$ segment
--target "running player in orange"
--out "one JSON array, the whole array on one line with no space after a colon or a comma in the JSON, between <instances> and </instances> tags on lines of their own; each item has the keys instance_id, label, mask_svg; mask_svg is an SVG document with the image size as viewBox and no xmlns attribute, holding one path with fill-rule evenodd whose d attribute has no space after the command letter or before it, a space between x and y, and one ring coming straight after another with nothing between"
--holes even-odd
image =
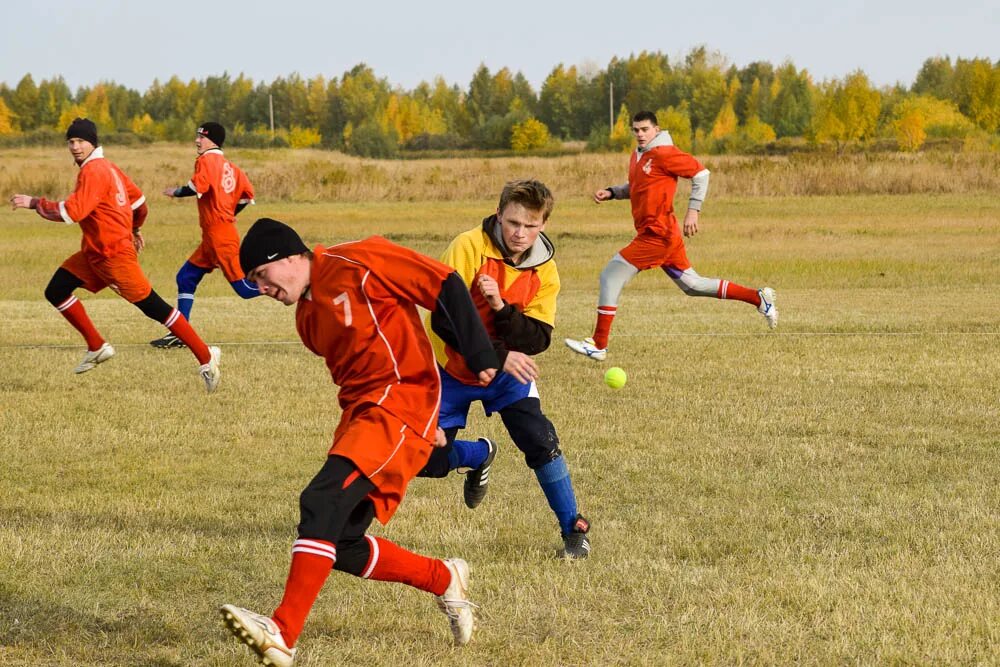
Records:
<instances>
[{"instance_id":1,"label":"running player in orange","mask_svg":"<svg viewBox=\"0 0 1000 667\"><path fill-rule=\"evenodd\" d=\"M437 428L441 385L431 344L416 307L431 311L431 328L459 352L481 385L488 385L495 375L499 362L464 282L450 267L379 237L309 250L295 231L279 221L262 218L249 229L239 250L242 268L264 294L286 305L296 304L296 327L305 346L325 361L337 386L342 413L326 462L300 496L301 515L283 600L269 617L228 604L220 608L226 626L266 664L287 667L293 664L296 643L312 606L332 569L368 579L404 583L437 596L437 604L448 616L456 645L469 642L474 626L473 604L468 601L469 567L462 559L439 560L410 552L385 539L365 534L374 517L386 524L401 503L409 482L426 463L434 446L444 445L444 434Z\"/></svg>"},{"instance_id":2,"label":"running player in orange","mask_svg":"<svg viewBox=\"0 0 1000 667\"><path fill-rule=\"evenodd\" d=\"M163 324L192 351L201 365L199 371L209 393L217 388L220 378L220 349L206 345L178 310L170 306L154 291L139 264L137 254L145 245L140 229L148 213L143 192L114 164L105 158L98 139L96 125L88 119L77 118L69 126L66 135L69 150L80 169L74 192L63 201L54 201L23 194L14 194L9 200L13 208L33 208L43 219L70 224L78 223L83 233L81 250L67 259L54 274L45 291L46 298L85 339L89 350L74 371L79 374L89 371L114 356L115 350L97 331L81 303L73 293L79 286L95 293L107 286L137 307L148 317Z\"/></svg>"},{"instance_id":3,"label":"running player in orange","mask_svg":"<svg viewBox=\"0 0 1000 667\"><path fill-rule=\"evenodd\" d=\"M197 153L194 175L186 185L164 189L163 194L169 197L197 196L199 221L202 232L202 242L177 273L178 308L185 317L190 319L196 289L203 277L219 266L236 293L246 300L260 295L254 284L246 280L239 263L239 237L235 217L249 204L255 203L253 189L245 173L226 159L221 149L225 139L225 128L217 122L205 122L197 129L195 142ZM172 333L150 342L154 347L163 348L184 347L184 342Z\"/></svg>"},{"instance_id":4,"label":"running player in orange","mask_svg":"<svg viewBox=\"0 0 1000 667\"><path fill-rule=\"evenodd\" d=\"M620 295L625 285L640 271L660 267L686 295L739 300L755 306L773 330L777 325L778 313L774 305L775 294L772 288L751 289L722 279L701 277L692 267L687 257L680 226L674 214L673 204L678 178L690 179L692 183L688 207L683 224L683 236L690 237L697 233L700 210L708 188L709 172L698 160L674 146L669 133L660 130L655 114L649 111L641 111L633 116L632 129L637 141L637 150L631 155L628 183L599 190L593 195L595 203L616 199L630 199L636 235L632 242L613 257L601 273L596 325L593 336L582 340L565 338L565 344L576 352L595 360L605 360L613 320L616 314Z\"/></svg>"}]
</instances>

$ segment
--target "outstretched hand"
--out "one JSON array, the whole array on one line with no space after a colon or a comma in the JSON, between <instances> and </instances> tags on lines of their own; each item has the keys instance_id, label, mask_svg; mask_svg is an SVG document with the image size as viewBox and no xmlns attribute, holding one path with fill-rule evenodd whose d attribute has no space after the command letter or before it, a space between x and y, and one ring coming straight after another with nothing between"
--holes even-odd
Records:
<instances>
[{"instance_id":1,"label":"outstretched hand","mask_svg":"<svg viewBox=\"0 0 1000 667\"><path fill-rule=\"evenodd\" d=\"M612 198L612 192L608 189L604 188L599 190L595 192L593 198L596 203L600 203L608 200Z\"/></svg>"},{"instance_id":2,"label":"outstretched hand","mask_svg":"<svg viewBox=\"0 0 1000 667\"><path fill-rule=\"evenodd\" d=\"M14 194L8 200L11 205L12 210L16 210L19 208L30 208L31 202L33 198L31 195L19 194Z\"/></svg>"}]
</instances>

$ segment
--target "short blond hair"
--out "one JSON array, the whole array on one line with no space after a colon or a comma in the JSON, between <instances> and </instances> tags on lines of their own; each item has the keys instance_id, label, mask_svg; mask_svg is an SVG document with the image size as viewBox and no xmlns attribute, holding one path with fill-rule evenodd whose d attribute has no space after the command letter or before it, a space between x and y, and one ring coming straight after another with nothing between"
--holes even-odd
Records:
<instances>
[{"instance_id":1,"label":"short blond hair","mask_svg":"<svg viewBox=\"0 0 1000 667\"><path fill-rule=\"evenodd\" d=\"M498 208L498 212L502 213L506 206L511 203L518 203L530 210L543 212L543 221L547 220L554 207L554 197L546 185L540 181L533 179L514 180L506 183L501 193Z\"/></svg>"}]
</instances>

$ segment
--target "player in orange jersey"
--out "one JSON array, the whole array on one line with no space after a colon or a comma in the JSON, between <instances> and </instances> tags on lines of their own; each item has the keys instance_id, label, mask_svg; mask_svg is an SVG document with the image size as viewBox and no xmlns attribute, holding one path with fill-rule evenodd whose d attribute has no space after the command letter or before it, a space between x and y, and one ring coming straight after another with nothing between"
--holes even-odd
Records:
<instances>
[{"instance_id":1,"label":"player in orange jersey","mask_svg":"<svg viewBox=\"0 0 1000 667\"><path fill-rule=\"evenodd\" d=\"M778 313L774 305L774 291L769 287L755 290L722 279L701 277L692 267L687 258L680 226L674 214L673 203L678 177L692 180L691 193L683 224L683 237L697 234L700 210L708 188L709 172L696 158L674 147L669 133L660 130L654 113L642 110L633 117L632 129L637 141L637 150L631 155L628 183L597 190L593 200L598 204L611 199L630 199L636 234L631 243L614 256L602 271L594 337L581 340L565 338L565 343L574 351L596 360L605 360L613 320L616 315L619 297L625 285L640 271L660 267L686 295L740 300L755 306L773 330L777 324Z\"/></svg>"},{"instance_id":2,"label":"player in orange jersey","mask_svg":"<svg viewBox=\"0 0 1000 667\"><path fill-rule=\"evenodd\" d=\"M499 362L464 282L450 267L379 237L309 250L295 231L280 222L263 217L250 228L240 248L241 267L262 293L286 305L296 304L296 327L305 347L324 359L339 392L342 414L326 462L300 496L301 518L283 599L270 617L227 604L221 610L226 626L266 664L292 666L296 643L308 614L332 568L366 579L401 582L438 596L438 605L448 615L456 645L468 643L474 626L473 605L468 601L469 568L462 559L439 560L410 552L385 539L365 534L374 517L386 524L402 500L409 482L426 463L434 446L444 444L444 435L437 427L440 398L440 381L433 350L416 307L431 311L431 328L456 349L481 385L490 384Z\"/></svg>"},{"instance_id":3,"label":"player in orange jersey","mask_svg":"<svg viewBox=\"0 0 1000 667\"><path fill-rule=\"evenodd\" d=\"M215 122L205 122L197 129L195 142L197 153L194 175L185 186L166 188L162 193L170 198L197 196L199 221L202 232L202 242L177 273L178 308L185 317L190 319L196 289L203 277L219 266L236 293L246 300L260 295L254 284L246 280L239 263L239 237L235 217L248 205L254 203L254 191L246 174L224 156L222 149L226 134L223 126ZM163 348L184 347L183 341L171 334L150 342L154 347Z\"/></svg>"},{"instance_id":4,"label":"player in orange jersey","mask_svg":"<svg viewBox=\"0 0 1000 667\"><path fill-rule=\"evenodd\" d=\"M154 291L139 265L137 255L145 245L140 229L148 213L143 194L121 169L105 158L98 139L96 125L88 119L77 118L69 126L66 135L69 150L79 168L75 191L63 201L54 201L23 194L15 194L9 199L13 208L32 208L44 219L80 225L83 234L81 251L68 258L54 274L45 291L46 298L85 338L89 350L74 371L82 374L113 357L116 350L99 334L74 292L79 286L95 293L107 286L137 307L147 316L163 324L192 351L201 365L199 371L209 392L216 390L220 377L219 361L221 354L219 348L206 345L178 310L170 306Z\"/></svg>"}]
</instances>

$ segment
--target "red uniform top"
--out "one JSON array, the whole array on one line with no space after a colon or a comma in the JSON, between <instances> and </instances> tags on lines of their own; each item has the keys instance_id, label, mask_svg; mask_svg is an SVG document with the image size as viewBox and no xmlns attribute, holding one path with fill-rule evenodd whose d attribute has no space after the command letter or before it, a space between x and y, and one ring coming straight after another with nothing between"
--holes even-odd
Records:
<instances>
[{"instance_id":1,"label":"red uniform top","mask_svg":"<svg viewBox=\"0 0 1000 667\"><path fill-rule=\"evenodd\" d=\"M40 198L37 208L38 214L51 220L50 216L57 207L59 217L68 224L79 223L83 234L81 247L84 252L97 254L104 257L114 256L125 248L133 248L133 231L141 226L145 215L134 215L135 210L142 208L145 202L144 195L122 170L104 157L102 148L98 146L80 166L74 192L66 199L57 203Z\"/></svg>"},{"instance_id":2,"label":"red uniform top","mask_svg":"<svg viewBox=\"0 0 1000 667\"><path fill-rule=\"evenodd\" d=\"M399 419L426 440L433 441L440 402L440 381L430 341L421 322L417 305L433 311L443 282L453 270L441 263L374 235L364 240L316 249L311 272L310 295L298 302L296 316L297 331L306 347L325 359L334 383L341 387L338 397L343 412L338 432L344 428L357 408L369 403L378 405Z\"/></svg>"},{"instance_id":3,"label":"red uniform top","mask_svg":"<svg viewBox=\"0 0 1000 667\"><path fill-rule=\"evenodd\" d=\"M691 178L704 169L703 165L692 156L671 145L661 145L644 152L633 151L629 166L629 192L635 229L640 233L652 233L668 238L677 234L678 228L673 206L678 177Z\"/></svg>"},{"instance_id":4,"label":"red uniform top","mask_svg":"<svg viewBox=\"0 0 1000 667\"><path fill-rule=\"evenodd\" d=\"M225 158L222 151L218 149L209 149L196 158L194 174L188 186L194 190L198 198L199 223L203 231L208 231L212 226L235 223L235 213L237 205L241 203L252 203L254 196L252 185L244 172Z\"/></svg>"}]
</instances>

